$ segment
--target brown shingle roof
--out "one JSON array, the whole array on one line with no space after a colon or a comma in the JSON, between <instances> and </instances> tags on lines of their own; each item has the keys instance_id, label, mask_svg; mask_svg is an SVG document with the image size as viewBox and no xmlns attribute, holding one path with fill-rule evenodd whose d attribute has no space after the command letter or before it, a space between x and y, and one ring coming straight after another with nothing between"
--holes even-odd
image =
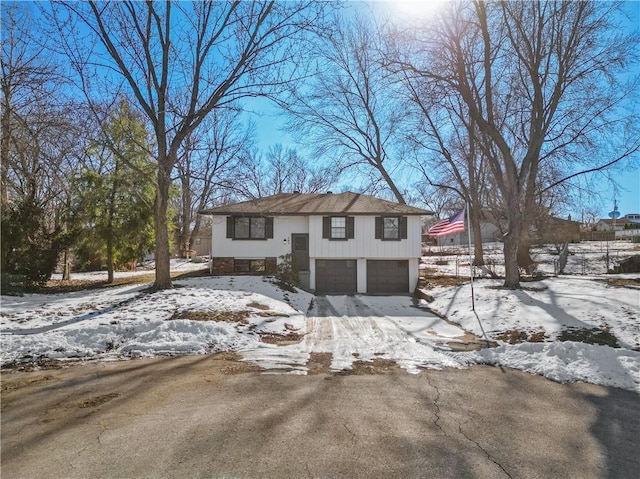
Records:
<instances>
[{"instance_id":1,"label":"brown shingle roof","mask_svg":"<svg viewBox=\"0 0 640 479\"><path fill-rule=\"evenodd\" d=\"M432 215L432 211L379 199L372 196L350 192L335 194L330 193L318 194L285 193L199 211L204 215L235 215L239 214L250 215L330 215L338 214L361 215L370 214L393 215Z\"/></svg>"}]
</instances>

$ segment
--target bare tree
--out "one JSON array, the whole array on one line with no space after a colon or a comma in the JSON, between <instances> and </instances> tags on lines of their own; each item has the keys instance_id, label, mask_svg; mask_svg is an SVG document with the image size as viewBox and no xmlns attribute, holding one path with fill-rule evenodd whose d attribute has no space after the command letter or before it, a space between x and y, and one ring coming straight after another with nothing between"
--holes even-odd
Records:
<instances>
[{"instance_id":1,"label":"bare tree","mask_svg":"<svg viewBox=\"0 0 640 479\"><path fill-rule=\"evenodd\" d=\"M266 155L257 150L242 159L241 172L234 186L237 195L243 198L252 199L282 193L315 193L327 191L337 180L338 174L334 168L311 164L306 160L294 149L286 148L281 144L275 144L267 150Z\"/></svg>"},{"instance_id":2,"label":"bare tree","mask_svg":"<svg viewBox=\"0 0 640 479\"><path fill-rule=\"evenodd\" d=\"M215 108L196 130L185 139L176 166L180 191L180 212L178 224L178 235L181 240L180 251L186 251L187 244L192 245L201 228L202 218L197 213L208 205L216 203L215 194L228 194L229 185L237 182L233 179L240 174L238 170L241 159L246 156L252 144L251 138L253 131L252 126L246 127L241 122L241 109L232 108Z\"/></svg>"},{"instance_id":3,"label":"bare tree","mask_svg":"<svg viewBox=\"0 0 640 479\"><path fill-rule=\"evenodd\" d=\"M410 74L460 98L466 114L475 124L474 134L491 173L491 181L500 204L506 269L505 288L519 288L518 249L529 228L541 172L548 164L564 162L569 166L593 157L602 145L602 139L623 139L615 158L623 158L638 148L638 133L628 129L637 113L625 114L619 107L634 89L619 81L619 76L635 58L638 37L618 33L613 24L619 4L592 2L512 2L490 3L475 1L453 5L450 14L426 33L420 32L413 36L415 50L399 59L399 65Z\"/></svg>"},{"instance_id":4,"label":"bare tree","mask_svg":"<svg viewBox=\"0 0 640 479\"><path fill-rule=\"evenodd\" d=\"M400 126L404 116L394 99L394 84L388 73L383 67L378 52L381 41L376 24L362 16L351 19L336 19L336 29L319 48L316 57L318 72L308 85L293 93L285 107L291 116L289 124L290 130L315 147L315 152L320 157L328 153L338 159L341 170L360 168L366 173L373 172L371 182L376 183L380 178L399 203L405 203L405 198L393 178L395 170L401 165L398 159L400 135Z\"/></svg>"},{"instance_id":5,"label":"bare tree","mask_svg":"<svg viewBox=\"0 0 640 479\"><path fill-rule=\"evenodd\" d=\"M2 54L0 58L2 99L0 155L1 159L2 221L2 272L20 272L34 281L46 280L53 271L59 253L68 245L71 236L66 228L73 222L67 221L71 194L69 178L77 160L86 145L84 132L88 130L82 107L67 96L65 88L66 79L57 73L59 67L39 44L37 37L38 27L22 5L6 5L2 4Z\"/></svg>"},{"instance_id":6,"label":"bare tree","mask_svg":"<svg viewBox=\"0 0 640 479\"><path fill-rule=\"evenodd\" d=\"M275 94L286 82L297 74L295 61L306 31L320 23L324 5L307 2L184 2L89 2L60 2L55 17L60 32L77 31L72 23L79 19L91 36L85 41L76 35L70 41L65 34L61 36L86 89L90 85L91 73L102 72L110 90L128 89L147 118L155 136L157 167L157 191L155 203L156 277L154 287L159 290L171 287L169 259L168 209L173 170L179 159L184 142L214 109L233 104L244 97ZM96 48L81 55L79 45L92 45L96 42Z\"/></svg>"},{"instance_id":7,"label":"bare tree","mask_svg":"<svg viewBox=\"0 0 640 479\"><path fill-rule=\"evenodd\" d=\"M474 265L484 265L484 256L481 229L481 220L487 185L487 170L485 158L477 143L477 134L473 120L466 117L464 106L456 96L443 95L415 77L401 69L397 72L401 77L410 101L408 105L416 119L407 136L410 142L416 148L417 158L413 165L417 169L428 184L439 189L447 189L457 194L470 208L470 220L474 238ZM394 67L393 61L387 61L390 67Z\"/></svg>"}]
</instances>

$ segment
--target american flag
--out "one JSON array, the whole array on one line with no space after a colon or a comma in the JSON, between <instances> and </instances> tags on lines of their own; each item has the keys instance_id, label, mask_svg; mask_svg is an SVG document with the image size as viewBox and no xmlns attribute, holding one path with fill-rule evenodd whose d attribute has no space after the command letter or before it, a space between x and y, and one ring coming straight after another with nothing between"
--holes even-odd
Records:
<instances>
[{"instance_id":1,"label":"american flag","mask_svg":"<svg viewBox=\"0 0 640 479\"><path fill-rule=\"evenodd\" d=\"M465 231L464 218L465 209L463 209L452 216L441 221L428 230L428 235L435 237L449 235Z\"/></svg>"}]
</instances>

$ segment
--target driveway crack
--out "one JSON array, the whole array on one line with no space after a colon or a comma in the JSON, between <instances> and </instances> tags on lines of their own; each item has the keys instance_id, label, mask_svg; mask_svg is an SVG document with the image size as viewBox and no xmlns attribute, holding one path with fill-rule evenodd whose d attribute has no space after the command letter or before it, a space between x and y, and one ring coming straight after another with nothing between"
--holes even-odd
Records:
<instances>
[{"instance_id":1,"label":"driveway crack","mask_svg":"<svg viewBox=\"0 0 640 479\"><path fill-rule=\"evenodd\" d=\"M438 387L432 383L430 378L427 374L427 382L436 392L436 396L432 403L434 407L435 413L434 411L435 419L432 423L445 435L443 436L450 437L440 424L440 408L439 404L440 396L440 392Z\"/></svg>"},{"instance_id":2,"label":"driveway crack","mask_svg":"<svg viewBox=\"0 0 640 479\"><path fill-rule=\"evenodd\" d=\"M354 432L352 432L346 424L343 424L343 426L352 436L352 443L354 443L355 444L357 440L356 435Z\"/></svg>"},{"instance_id":3,"label":"driveway crack","mask_svg":"<svg viewBox=\"0 0 640 479\"><path fill-rule=\"evenodd\" d=\"M462 429L460 424L458 424L458 429L459 433L469 441L476 445L482 452L484 452L488 459L501 469L506 476L511 479L512 477L503 466L492 457L489 452L485 449L476 441L470 438Z\"/></svg>"}]
</instances>

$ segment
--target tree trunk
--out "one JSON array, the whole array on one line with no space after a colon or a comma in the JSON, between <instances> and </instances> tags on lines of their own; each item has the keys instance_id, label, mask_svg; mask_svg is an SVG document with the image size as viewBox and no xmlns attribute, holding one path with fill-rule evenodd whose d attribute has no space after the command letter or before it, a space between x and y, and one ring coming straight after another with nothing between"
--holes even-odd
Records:
<instances>
[{"instance_id":1,"label":"tree trunk","mask_svg":"<svg viewBox=\"0 0 640 479\"><path fill-rule=\"evenodd\" d=\"M9 198L8 191L8 177L11 134L11 110L10 105L11 95L10 90L3 80L3 94L4 99L2 107L2 132L0 150L0 165L1 203L3 211L7 207Z\"/></svg>"},{"instance_id":2,"label":"tree trunk","mask_svg":"<svg viewBox=\"0 0 640 479\"><path fill-rule=\"evenodd\" d=\"M484 260L481 228L480 219L480 207L475 205L471 207L470 216L471 225L474 241L474 266L482 266L485 264Z\"/></svg>"},{"instance_id":3,"label":"tree trunk","mask_svg":"<svg viewBox=\"0 0 640 479\"><path fill-rule=\"evenodd\" d=\"M518 266L524 270L529 274L532 274L534 265L534 262L530 254L530 249L531 243L529 233L527 228L522 230L520 241L518 245Z\"/></svg>"},{"instance_id":4,"label":"tree trunk","mask_svg":"<svg viewBox=\"0 0 640 479\"><path fill-rule=\"evenodd\" d=\"M64 260L63 271L62 280L64 281L68 281L71 279L70 274L70 266L69 250L67 247L64 252Z\"/></svg>"},{"instance_id":5,"label":"tree trunk","mask_svg":"<svg viewBox=\"0 0 640 479\"><path fill-rule=\"evenodd\" d=\"M192 250L195 243L195 239L197 235L198 235L200 231L201 219L200 215L196 214L196 218L195 220L194 227L191 231L189 238L189 242L191 246ZM196 253L201 256L200 251Z\"/></svg>"},{"instance_id":6,"label":"tree trunk","mask_svg":"<svg viewBox=\"0 0 640 479\"><path fill-rule=\"evenodd\" d=\"M107 240L107 269L108 273L107 284L113 283L114 279L114 270L113 249L113 245L112 234L110 231Z\"/></svg>"},{"instance_id":7,"label":"tree trunk","mask_svg":"<svg viewBox=\"0 0 640 479\"><path fill-rule=\"evenodd\" d=\"M158 183L156 193L156 198L154 212L155 225L156 255L155 259L156 269L156 277L154 285L154 290L159 290L170 289L172 286L170 272L170 249L168 229L168 220L167 216L169 197L171 182L170 175L171 167L167 170L163 163L168 163L159 161L158 172Z\"/></svg>"},{"instance_id":8,"label":"tree trunk","mask_svg":"<svg viewBox=\"0 0 640 479\"><path fill-rule=\"evenodd\" d=\"M191 246L191 238L190 227L192 219L191 216L191 206L192 198L190 186L190 179L188 173L181 175L182 197L182 224L180 225L181 231L181 243L180 248L182 257L189 257L189 250Z\"/></svg>"},{"instance_id":9,"label":"tree trunk","mask_svg":"<svg viewBox=\"0 0 640 479\"><path fill-rule=\"evenodd\" d=\"M563 274L567 263L569 252L568 243L566 242L562 244L561 250L559 256L559 265L558 274Z\"/></svg>"},{"instance_id":10,"label":"tree trunk","mask_svg":"<svg viewBox=\"0 0 640 479\"><path fill-rule=\"evenodd\" d=\"M519 289L520 285L519 281L520 277L518 262L518 249L522 232L522 215L517 208L517 201L513 201L508 203L508 232L504 237L505 282L503 286L508 289Z\"/></svg>"},{"instance_id":11,"label":"tree trunk","mask_svg":"<svg viewBox=\"0 0 640 479\"><path fill-rule=\"evenodd\" d=\"M392 191L397 200L401 204L407 204L403 196L395 184L386 170L382 165L383 164L378 163L378 166L376 166L385 181Z\"/></svg>"},{"instance_id":12,"label":"tree trunk","mask_svg":"<svg viewBox=\"0 0 640 479\"><path fill-rule=\"evenodd\" d=\"M505 271L505 281L503 286L508 289L520 289L519 279L520 279L518 264L518 243L516 235L509 234L504 239L504 249Z\"/></svg>"}]
</instances>

